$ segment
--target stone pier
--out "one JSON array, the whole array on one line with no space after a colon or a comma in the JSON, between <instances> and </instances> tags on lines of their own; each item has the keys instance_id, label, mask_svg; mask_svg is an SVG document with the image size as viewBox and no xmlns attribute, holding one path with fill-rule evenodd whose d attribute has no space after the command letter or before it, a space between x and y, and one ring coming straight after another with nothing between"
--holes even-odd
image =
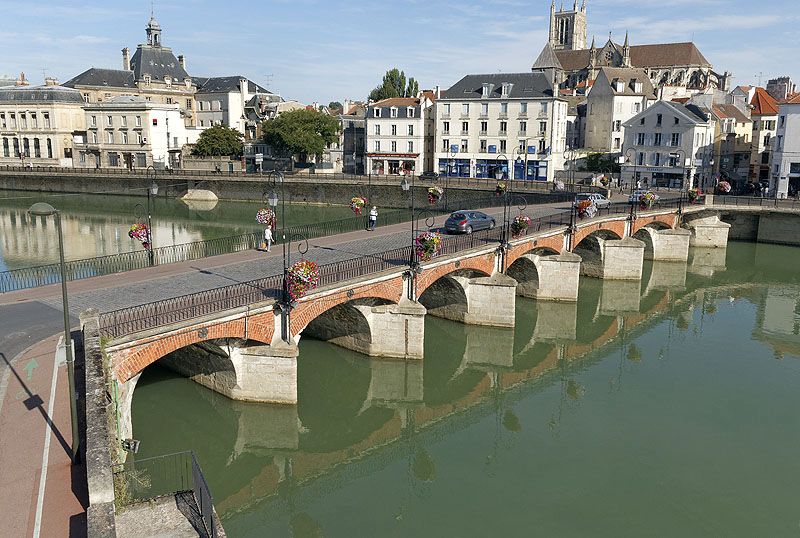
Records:
<instances>
[{"instance_id":1,"label":"stone pier","mask_svg":"<svg viewBox=\"0 0 800 538\"><path fill-rule=\"evenodd\" d=\"M543 256L531 254L522 256L528 262L517 262L507 271L508 275L518 281L517 294L521 296L537 299L541 301L553 301L576 302L578 297L578 291L581 263L580 256L568 252L564 254Z\"/></svg>"},{"instance_id":2,"label":"stone pier","mask_svg":"<svg viewBox=\"0 0 800 538\"><path fill-rule=\"evenodd\" d=\"M369 338L365 339L346 336L328 339L331 343L374 357L409 359L422 359L424 352L424 319L426 312L425 307L418 303L405 300L399 304L372 306L353 305L364 317L369 327Z\"/></svg>"},{"instance_id":3,"label":"stone pier","mask_svg":"<svg viewBox=\"0 0 800 538\"><path fill-rule=\"evenodd\" d=\"M690 230L682 229L664 230L654 231L651 235L652 249L645 249L645 259L657 261L682 262L686 262L688 258L691 234Z\"/></svg>"},{"instance_id":4,"label":"stone pier","mask_svg":"<svg viewBox=\"0 0 800 538\"><path fill-rule=\"evenodd\" d=\"M577 251L583 259L581 270L584 275L603 279L616 280L642 280L642 265L644 257L645 243L639 240L628 237L620 240L596 239L596 243L591 243L589 248L581 249Z\"/></svg>"},{"instance_id":5,"label":"stone pier","mask_svg":"<svg viewBox=\"0 0 800 538\"><path fill-rule=\"evenodd\" d=\"M730 224L721 221L718 216L714 216L695 220L689 222L685 225L691 230L690 246L705 248L725 248L727 245Z\"/></svg>"},{"instance_id":6,"label":"stone pier","mask_svg":"<svg viewBox=\"0 0 800 538\"><path fill-rule=\"evenodd\" d=\"M426 308L429 314L471 325L481 325L499 327L515 327L516 282L513 278L497 272L494 276L473 278L457 275L449 276L441 280L449 280L451 284L435 289L429 288L419 299Z\"/></svg>"}]
</instances>

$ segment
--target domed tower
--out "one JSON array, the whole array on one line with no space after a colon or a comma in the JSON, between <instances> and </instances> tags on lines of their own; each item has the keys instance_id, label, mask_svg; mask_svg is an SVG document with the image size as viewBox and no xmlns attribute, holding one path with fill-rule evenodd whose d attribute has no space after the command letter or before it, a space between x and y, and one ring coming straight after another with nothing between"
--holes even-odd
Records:
<instances>
[{"instance_id":1,"label":"domed tower","mask_svg":"<svg viewBox=\"0 0 800 538\"><path fill-rule=\"evenodd\" d=\"M156 47L160 47L162 42L161 39L161 28L151 11L151 17L148 24L146 28L147 40L148 45Z\"/></svg>"}]
</instances>

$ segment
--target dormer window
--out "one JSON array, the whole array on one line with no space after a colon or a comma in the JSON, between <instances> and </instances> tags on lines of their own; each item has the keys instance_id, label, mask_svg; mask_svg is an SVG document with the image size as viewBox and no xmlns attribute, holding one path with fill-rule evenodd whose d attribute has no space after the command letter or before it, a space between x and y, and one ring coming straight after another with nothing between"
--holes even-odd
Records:
<instances>
[{"instance_id":1,"label":"dormer window","mask_svg":"<svg viewBox=\"0 0 800 538\"><path fill-rule=\"evenodd\" d=\"M375 108L373 109L374 117L376 118L380 118L381 116L381 109L379 108Z\"/></svg>"},{"instance_id":2,"label":"dormer window","mask_svg":"<svg viewBox=\"0 0 800 538\"><path fill-rule=\"evenodd\" d=\"M625 88L624 82L623 81L619 79L614 79L613 84L614 88L617 93L623 93Z\"/></svg>"},{"instance_id":3,"label":"dormer window","mask_svg":"<svg viewBox=\"0 0 800 538\"><path fill-rule=\"evenodd\" d=\"M410 118L414 118L415 116L415 111L414 107L408 107L407 110L407 117Z\"/></svg>"},{"instance_id":4,"label":"dormer window","mask_svg":"<svg viewBox=\"0 0 800 538\"><path fill-rule=\"evenodd\" d=\"M146 85L150 85L151 83L151 75L147 74L145 74L143 78L144 78L144 82Z\"/></svg>"},{"instance_id":5,"label":"dormer window","mask_svg":"<svg viewBox=\"0 0 800 538\"><path fill-rule=\"evenodd\" d=\"M635 93L642 93L643 91L643 83L638 81L634 79L633 82L633 88Z\"/></svg>"},{"instance_id":6,"label":"dormer window","mask_svg":"<svg viewBox=\"0 0 800 538\"><path fill-rule=\"evenodd\" d=\"M509 83L503 83L502 85L501 92L501 96L504 97L508 97L513 86L513 84Z\"/></svg>"},{"instance_id":7,"label":"dormer window","mask_svg":"<svg viewBox=\"0 0 800 538\"><path fill-rule=\"evenodd\" d=\"M390 110L390 117L393 118L397 118L398 116L398 110L396 107L392 107Z\"/></svg>"},{"instance_id":8,"label":"dormer window","mask_svg":"<svg viewBox=\"0 0 800 538\"><path fill-rule=\"evenodd\" d=\"M164 79L165 84L169 87L172 85L172 78L168 76L165 76Z\"/></svg>"},{"instance_id":9,"label":"dormer window","mask_svg":"<svg viewBox=\"0 0 800 538\"><path fill-rule=\"evenodd\" d=\"M489 98L492 90L493 90L494 85L489 83L483 83L482 88L482 98Z\"/></svg>"}]
</instances>

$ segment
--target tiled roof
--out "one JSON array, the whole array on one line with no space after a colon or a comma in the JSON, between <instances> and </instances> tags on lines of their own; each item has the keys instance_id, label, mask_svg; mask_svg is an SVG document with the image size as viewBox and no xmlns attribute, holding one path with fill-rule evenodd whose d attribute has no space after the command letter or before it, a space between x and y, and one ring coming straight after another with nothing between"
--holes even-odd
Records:
<instances>
[{"instance_id":1,"label":"tiled roof","mask_svg":"<svg viewBox=\"0 0 800 538\"><path fill-rule=\"evenodd\" d=\"M96 68L91 68L65 82L64 86L72 88L78 85L91 86L105 86L117 88L136 88L133 71L119 70Z\"/></svg>"},{"instance_id":2,"label":"tiled roof","mask_svg":"<svg viewBox=\"0 0 800 538\"><path fill-rule=\"evenodd\" d=\"M389 99L384 99L371 104L370 106L375 107L383 108L388 107L402 107L417 106L420 104L420 100L417 98L387 98Z\"/></svg>"},{"instance_id":3,"label":"tiled roof","mask_svg":"<svg viewBox=\"0 0 800 538\"><path fill-rule=\"evenodd\" d=\"M131 67L134 73L135 80L141 80L145 74L149 74L154 80L162 81L167 75L174 80L181 82L189 76L180 64L170 48L145 45L140 45L134 54L131 58Z\"/></svg>"},{"instance_id":4,"label":"tiled roof","mask_svg":"<svg viewBox=\"0 0 800 538\"><path fill-rule=\"evenodd\" d=\"M482 99L484 84L489 84L493 86L489 95L490 99L502 99L502 87L505 82L512 85L507 98L537 98L553 96L553 87L543 72L529 72L525 73L499 73L468 75L464 77L452 86L442 95L442 99L463 100Z\"/></svg>"},{"instance_id":5,"label":"tiled roof","mask_svg":"<svg viewBox=\"0 0 800 538\"><path fill-rule=\"evenodd\" d=\"M247 93L258 93L269 94L271 92L243 76L238 75L236 76L214 77L194 77L198 87L198 93L227 93L239 91L239 81L244 78L248 83Z\"/></svg>"},{"instance_id":6,"label":"tiled roof","mask_svg":"<svg viewBox=\"0 0 800 538\"><path fill-rule=\"evenodd\" d=\"M784 103L787 104L800 104L800 93L793 93L795 94L790 94L787 98Z\"/></svg>"},{"instance_id":7,"label":"tiled roof","mask_svg":"<svg viewBox=\"0 0 800 538\"><path fill-rule=\"evenodd\" d=\"M737 123L750 123L751 119L746 116L741 110L734 105L730 104L714 104L712 107L714 113L721 119L733 119Z\"/></svg>"},{"instance_id":8,"label":"tiled roof","mask_svg":"<svg viewBox=\"0 0 800 538\"><path fill-rule=\"evenodd\" d=\"M606 78L615 94L629 95L633 96L638 95L642 95L655 98L655 91L651 81L643 69L635 68L613 68L603 67L600 71ZM613 83L617 80L622 81L624 85L623 92L618 92ZM634 81L642 83L642 92L635 92L633 83Z\"/></svg>"},{"instance_id":9,"label":"tiled roof","mask_svg":"<svg viewBox=\"0 0 800 538\"><path fill-rule=\"evenodd\" d=\"M690 99L689 97L679 97L681 98L676 98L672 99L672 101L677 103L684 104L688 103Z\"/></svg>"},{"instance_id":10,"label":"tiled roof","mask_svg":"<svg viewBox=\"0 0 800 538\"><path fill-rule=\"evenodd\" d=\"M631 46L631 65L636 68L652 68L670 66L682 66L686 65L712 67L708 61L697 48L694 43L687 42L685 43L674 43L643 45L637 45ZM568 71L575 71L588 67L590 58L590 49L568 51L556 51L555 53L563 68ZM620 45L615 45L620 49Z\"/></svg>"},{"instance_id":11,"label":"tiled roof","mask_svg":"<svg viewBox=\"0 0 800 538\"><path fill-rule=\"evenodd\" d=\"M778 105L774 98L763 88L757 87L754 95L750 103L752 111L751 115L778 115Z\"/></svg>"},{"instance_id":12,"label":"tiled roof","mask_svg":"<svg viewBox=\"0 0 800 538\"><path fill-rule=\"evenodd\" d=\"M27 104L35 104L56 102L81 104L84 102L81 93L77 90L71 88L60 86L25 86L23 87L5 87L0 90L0 103Z\"/></svg>"},{"instance_id":13,"label":"tiled roof","mask_svg":"<svg viewBox=\"0 0 800 538\"><path fill-rule=\"evenodd\" d=\"M422 95L432 102L436 102L436 93L432 90L423 90Z\"/></svg>"},{"instance_id":14,"label":"tiled roof","mask_svg":"<svg viewBox=\"0 0 800 538\"><path fill-rule=\"evenodd\" d=\"M563 69L563 68L551 44L548 42L543 49L531 68L534 70L541 69L550 69L554 68L559 69Z\"/></svg>"}]
</instances>

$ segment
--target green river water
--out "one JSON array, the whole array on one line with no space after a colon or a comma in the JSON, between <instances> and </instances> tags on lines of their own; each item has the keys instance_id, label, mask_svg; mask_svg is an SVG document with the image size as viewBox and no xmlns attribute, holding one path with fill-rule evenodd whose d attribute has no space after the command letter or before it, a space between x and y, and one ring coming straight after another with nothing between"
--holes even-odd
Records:
<instances>
[{"instance_id":1,"label":"green river water","mask_svg":"<svg viewBox=\"0 0 800 538\"><path fill-rule=\"evenodd\" d=\"M298 407L236 403L155 365L144 371L133 398L133 430L143 457L193 449L198 455L228 537L514 536L605 537L678 536L772 537L800 535L800 419L800 272L800 249L732 242L726 251L694 251L688 265L647 263L642 283L624 286L583 277L578 305L554 305L518 298L515 330L472 327L428 316L425 323L425 359L419 362L379 361L307 337L300 341Z\"/></svg>"},{"instance_id":2,"label":"green river water","mask_svg":"<svg viewBox=\"0 0 800 538\"><path fill-rule=\"evenodd\" d=\"M0 190L0 271L41 265L58 262L58 246L55 225L51 219L27 217L26 211L34 202L45 201L62 211L66 260L83 259L141 250L141 243L127 236L128 230L138 217L146 217L146 198L141 196L50 194ZM162 197L156 199L152 215L156 247L194 242L249 233L263 229L255 220L256 211L263 205L260 201L248 202L221 201L211 205L188 205L180 200ZM292 204L291 210L287 210L287 226L353 217L349 208Z\"/></svg>"}]
</instances>

